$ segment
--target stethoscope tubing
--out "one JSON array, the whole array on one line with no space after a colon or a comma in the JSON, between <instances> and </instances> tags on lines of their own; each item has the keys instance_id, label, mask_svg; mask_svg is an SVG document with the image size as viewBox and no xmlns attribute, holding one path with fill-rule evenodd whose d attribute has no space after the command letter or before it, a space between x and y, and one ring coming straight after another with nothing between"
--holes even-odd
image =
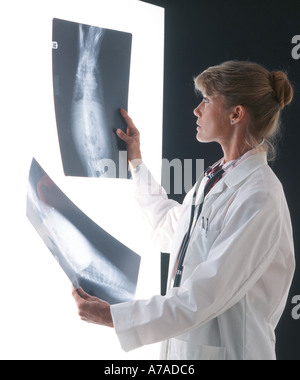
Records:
<instances>
[{"instance_id":1,"label":"stethoscope tubing","mask_svg":"<svg viewBox=\"0 0 300 380\"><path fill-rule=\"evenodd\" d=\"M208 167L199 178L197 181L193 195L190 214L190 219L188 228L187 232L184 237L179 254L179 259L176 273L174 283L174 287L179 287L180 285L183 269L183 265L185 257L190 240L193 233L192 229L193 223L195 228L198 219L201 213L204 200L199 204L199 210L195 224L194 220L196 205L196 201L198 192L202 181L206 175L206 173L214 168L221 163L222 159L211 166ZM211 176L206 176L211 180L218 175L222 171L224 172L234 165L238 161L242 158L239 157L224 168L219 168L221 169L217 171Z\"/></svg>"}]
</instances>

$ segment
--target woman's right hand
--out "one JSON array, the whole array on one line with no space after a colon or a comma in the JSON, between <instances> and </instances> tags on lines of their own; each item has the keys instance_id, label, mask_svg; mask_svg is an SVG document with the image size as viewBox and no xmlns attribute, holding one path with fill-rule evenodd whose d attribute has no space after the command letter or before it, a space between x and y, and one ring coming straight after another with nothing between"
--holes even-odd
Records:
<instances>
[{"instance_id":1,"label":"woman's right hand","mask_svg":"<svg viewBox=\"0 0 300 380\"><path fill-rule=\"evenodd\" d=\"M120 112L127 124L127 133L124 133L121 129L117 129L116 133L117 133L118 137L124 141L127 145L128 160L130 164L133 168L137 166L142 162L142 158L140 148L140 135L139 131L134 124L125 109L121 109Z\"/></svg>"}]
</instances>

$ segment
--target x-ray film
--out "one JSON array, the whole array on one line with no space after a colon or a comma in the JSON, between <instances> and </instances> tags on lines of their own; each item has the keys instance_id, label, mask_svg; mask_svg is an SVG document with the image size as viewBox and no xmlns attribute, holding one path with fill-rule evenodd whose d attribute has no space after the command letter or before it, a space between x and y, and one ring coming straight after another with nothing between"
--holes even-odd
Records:
<instances>
[{"instance_id":1,"label":"x-ray film","mask_svg":"<svg viewBox=\"0 0 300 380\"><path fill-rule=\"evenodd\" d=\"M56 185L45 172L35 159L33 158L29 175L27 201L27 216L32 224L73 284L75 288L81 287L88 293L105 300L111 304L124 302L134 299L140 264L140 256L128 248L97 225L73 203Z\"/></svg>"},{"instance_id":2,"label":"x-ray film","mask_svg":"<svg viewBox=\"0 0 300 380\"><path fill-rule=\"evenodd\" d=\"M120 178L128 178L126 146L116 135L115 130L119 128L125 131L126 126L120 114L120 108L127 109L128 103L132 34L123 32L56 19L53 19L52 53L54 100L58 134L65 175L70 176Z\"/></svg>"}]
</instances>

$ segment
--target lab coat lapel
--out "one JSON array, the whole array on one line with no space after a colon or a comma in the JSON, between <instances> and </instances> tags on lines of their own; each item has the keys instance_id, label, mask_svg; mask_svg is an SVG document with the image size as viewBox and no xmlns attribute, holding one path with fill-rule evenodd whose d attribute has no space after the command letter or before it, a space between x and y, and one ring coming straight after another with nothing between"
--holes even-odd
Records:
<instances>
[{"instance_id":1,"label":"lab coat lapel","mask_svg":"<svg viewBox=\"0 0 300 380\"><path fill-rule=\"evenodd\" d=\"M233 187L238 185L242 182L251 174L256 170L265 165L267 165L267 159L266 152L257 152L259 153L254 154L243 161L231 170L228 173L224 178L224 183L229 187Z\"/></svg>"},{"instance_id":2,"label":"lab coat lapel","mask_svg":"<svg viewBox=\"0 0 300 380\"><path fill-rule=\"evenodd\" d=\"M218 182L216 184L210 191L205 198L207 199L212 196L220 193L224 191L226 187L233 187L238 185L246 179L249 175L262 166L267 165L267 161L266 152L259 152L249 157L228 171L228 173Z\"/></svg>"},{"instance_id":3,"label":"lab coat lapel","mask_svg":"<svg viewBox=\"0 0 300 380\"><path fill-rule=\"evenodd\" d=\"M232 187L237 185L244 181L249 175L260 167L267 164L266 152L259 152L249 157L243 161L237 164L237 166L232 168L228 172L211 190L207 195L207 198L213 194L217 194L223 191L227 187Z\"/></svg>"},{"instance_id":4,"label":"lab coat lapel","mask_svg":"<svg viewBox=\"0 0 300 380\"><path fill-rule=\"evenodd\" d=\"M210 198L212 196L220 193L223 192L226 187L226 185L224 181L225 180L221 178L213 187L208 193L205 198L206 199Z\"/></svg>"}]
</instances>

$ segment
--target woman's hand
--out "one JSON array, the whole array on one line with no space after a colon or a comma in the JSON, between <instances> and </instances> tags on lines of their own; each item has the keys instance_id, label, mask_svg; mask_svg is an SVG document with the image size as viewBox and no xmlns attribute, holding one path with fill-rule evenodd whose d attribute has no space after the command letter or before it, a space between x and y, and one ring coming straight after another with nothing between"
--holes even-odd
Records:
<instances>
[{"instance_id":1,"label":"woman's hand","mask_svg":"<svg viewBox=\"0 0 300 380\"><path fill-rule=\"evenodd\" d=\"M142 158L140 148L140 135L139 130L135 126L132 120L124 109L121 109L120 112L127 124L127 134L122 131L121 129L117 129L116 134L127 144L128 160L130 164L133 168L137 166L142 162Z\"/></svg>"},{"instance_id":2,"label":"woman's hand","mask_svg":"<svg viewBox=\"0 0 300 380\"><path fill-rule=\"evenodd\" d=\"M107 302L100 299L96 297L93 297L88 294L80 287L77 291L73 286L72 294L74 298L78 308L78 313L82 320L87 322L101 325L109 327L114 327L112 318L110 310L110 306Z\"/></svg>"}]
</instances>

